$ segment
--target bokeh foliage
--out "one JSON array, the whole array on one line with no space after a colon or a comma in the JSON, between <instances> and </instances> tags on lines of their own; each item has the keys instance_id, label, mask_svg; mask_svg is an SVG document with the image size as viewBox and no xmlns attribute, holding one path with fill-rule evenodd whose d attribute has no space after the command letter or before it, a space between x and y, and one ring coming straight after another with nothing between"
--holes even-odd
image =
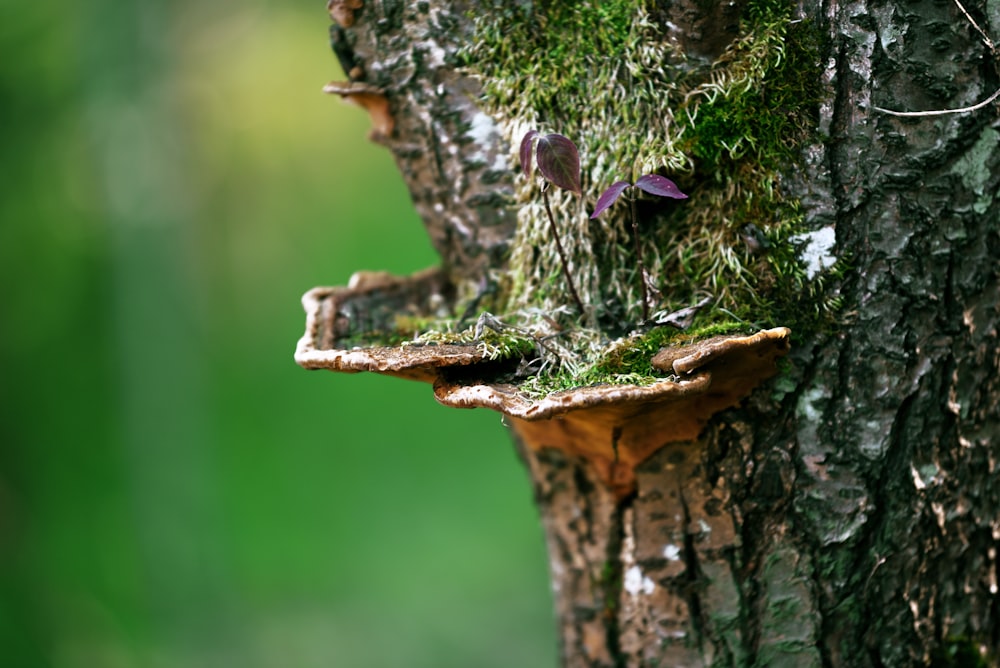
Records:
<instances>
[{"instance_id":1,"label":"bokeh foliage","mask_svg":"<svg viewBox=\"0 0 1000 668\"><path fill-rule=\"evenodd\" d=\"M324 81L342 76L327 47L322 2L116 2L100 0L85 4L22 3L0 9L0 123L0 442L0 652L5 666L262 666L552 666L555 652L543 543L526 476L495 413L450 411L434 404L429 388L392 379L303 372L290 357L304 320L298 296L314 284L343 283L356 268L412 272L437 262L387 151L366 141L367 121L361 112L318 93Z\"/></svg>"}]
</instances>

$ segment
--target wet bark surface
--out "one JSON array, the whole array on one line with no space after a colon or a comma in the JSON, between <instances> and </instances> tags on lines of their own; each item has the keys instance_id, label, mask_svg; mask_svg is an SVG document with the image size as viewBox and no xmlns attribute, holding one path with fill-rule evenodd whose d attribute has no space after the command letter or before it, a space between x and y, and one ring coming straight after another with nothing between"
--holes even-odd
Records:
<instances>
[{"instance_id":1,"label":"wet bark surface","mask_svg":"<svg viewBox=\"0 0 1000 668\"><path fill-rule=\"evenodd\" d=\"M955 3L921 0L904 4L857 1L802 4L800 12L822 32L825 93L816 122L818 139L806 149L805 168L789 174L784 187L802 202L813 229L833 226L837 253L851 263L840 290L845 304L832 328L799 334L784 375L737 408L719 414L695 441L668 444L638 467L635 493L616 499L584 461L546 448L520 448L531 475L548 543L565 666L847 666L972 665L1000 660L1000 608L997 554L1000 543L1000 275L1000 129L995 106L969 114L900 119L874 107L913 111L965 106L983 100L999 86L995 59ZM478 83L450 66L454 52L470 32L465 12L476 4L367 2L345 38L367 81L385 91L397 123L388 141L447 268L465 277L477 277L501 260L515 220L499 203L510 184L509 149L476 106ZM1000 37L1000 8L976 2L967 8L987 32ZM691 3L683 25L699 26L698 5ZM708 3L706 17L722 12L720 3Z\"/></svg>"}]
</instances>

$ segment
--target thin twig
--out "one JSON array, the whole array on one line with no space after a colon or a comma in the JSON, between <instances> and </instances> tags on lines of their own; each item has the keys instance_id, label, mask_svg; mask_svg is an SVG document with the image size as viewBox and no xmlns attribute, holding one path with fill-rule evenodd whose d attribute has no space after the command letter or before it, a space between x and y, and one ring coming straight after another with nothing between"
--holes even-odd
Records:
<instances>
[{"instance_id":1,"label":"thin twig","mask_svg":"<svg viewBox=\"0 0 1000 668\"><path fill-rule=\"evenodd\" d=\"M630 193L632 235L634 239L636 255L640 279L642 302L642 322L645 323L649 318L648 294L646 282L645 268L643 262L641 242L639 238L636 211L636 197Z\"/></svg>"},{"instance_id":2,"label":"thin twig","mask_svg":"<svg viewBox=\"0 0 1000 668\"><path fill-rule=\"evenodd\" d=\"M996 52L996 46L983 29L979 26L959 0L954 0L955 3L970 23L982 37L987 47L994 53Z\"/></svg>"},{"instance_id":3,"label":"thin twig","mask_svg":"<svg viewBox=\"0 0 1000 668\"><path fill-rule=\"evenodd\" d=\"M585 316L586 313L582 302L575 288L569 268L565 253L559 236L558 229L551 211L548 193L548 188L543 186L542 192L545 206L564 273L566 277L570 293L578 308L581 316Z\"/></svg>"},{"instance_id":4,"label":"thin twig","mask_svg":"<svg viewBox=\"0 0 1000 668\"><path fill-rule=\"evenodd\" d=\"M872 110L898 117L920 117L935 116L951 114L966 113L978 110L988 105L1000 97L1000 90L998 90L989 97L983 101L974 105L966 107L954 109L908 112L903 112L891 110L872 105Z\"/></svg>"}]
</instances>

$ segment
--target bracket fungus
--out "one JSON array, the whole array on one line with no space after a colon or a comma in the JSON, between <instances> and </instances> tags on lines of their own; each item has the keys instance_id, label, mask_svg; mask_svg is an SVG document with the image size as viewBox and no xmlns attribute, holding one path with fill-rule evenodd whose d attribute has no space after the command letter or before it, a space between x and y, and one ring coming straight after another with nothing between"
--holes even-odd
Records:
<instances>
[{"instance_id":1,"label":"bracket fungus","mask_svg":"<svg viewBox=\"0 0 1000 668\"><path fill-rule=\"evenodd\" d=\"M328 0L327 4L327 8L332 20L344 27L349 27L353 25L355 21L355 12L362 8L363 4L362 0Z\"/></svg>"},{"instance_id":2,"label":"bracket fungus","mask_svg":"<svg viewBox=\"0 0 1000 668\"><path fill-rule=\"evenodd\" d=\"M662 379L644 385L598 384L557 391L536 400L521 392L510 370L522 361L523 351L499 356L479 338L438 343L403 340L418 333L405 330L405 323L447 316L454 307L455 290L441 269L430 269L405 278L377 272L358 272L346 287L316 288L304 294L303 305L307 313L306 330L298 344L294 359L304 368L351 372L367 371L432 383L435 398L444 405L463 408L485 407L501 412L522 443L535 451L554 448L589 461L599 479L620 499L635 490L635 467L667 443L695 440L712 415L741 401L762 381L776 374L776 360L788 353L790 331L783 327L759 331L749 336L722 336L661 349L650 363L665 374Z\"/></svg>"},{"instance_id":3,"label":"bracket fungus","mask_svg":"<svg viewBox=\"0 0 1000 668\"><path fill-rule=\"evenodd\" d=\"M368 139L377 142L384 142L390 138L394 129L394 121L390 108L388 99L381 89L358 81L338 82L334 81L325 85L322 89L324 93L338 95L346 101L361 107L367 111L373 124Z\"/></svg>"}]
</instances>

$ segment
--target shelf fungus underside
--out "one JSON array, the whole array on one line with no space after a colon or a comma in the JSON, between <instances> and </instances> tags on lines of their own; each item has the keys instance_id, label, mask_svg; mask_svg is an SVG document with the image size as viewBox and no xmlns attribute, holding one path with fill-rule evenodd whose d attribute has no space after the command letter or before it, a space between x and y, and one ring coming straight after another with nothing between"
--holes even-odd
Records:
<instances>
[{"instance_id":1,"label":"shelf fungus underside","mask_svg":"<svg viewBox=\"0 0 1000 668\"><path fill-rule=\"evenodd\" d=\"M485 407L501 412L524 445L535 450L554 448L589 461L600 478L620 497L635 490L635 467L667 443L695 440L713 414L739 403L761 382L777 373L776 360L788 353L790 331L783 327L759 331L750 335L717 336L664 348L651 358L651 366L663 375L643 384L594 384L552 392L539 398L521 391L514 368L524 368L526 352L515 350L502 356L479 340L423 342L401 338L398 323L440 318L454 307L454 293L443 271L430 269L405 278L377 272L358 272L346 287L314 288L302 297L307 316L305 333L298 343L294 359L302 368L352 372L368 371L431 383L436 399L444 405L463 408Z\"/></svg>"}]
</instances>

